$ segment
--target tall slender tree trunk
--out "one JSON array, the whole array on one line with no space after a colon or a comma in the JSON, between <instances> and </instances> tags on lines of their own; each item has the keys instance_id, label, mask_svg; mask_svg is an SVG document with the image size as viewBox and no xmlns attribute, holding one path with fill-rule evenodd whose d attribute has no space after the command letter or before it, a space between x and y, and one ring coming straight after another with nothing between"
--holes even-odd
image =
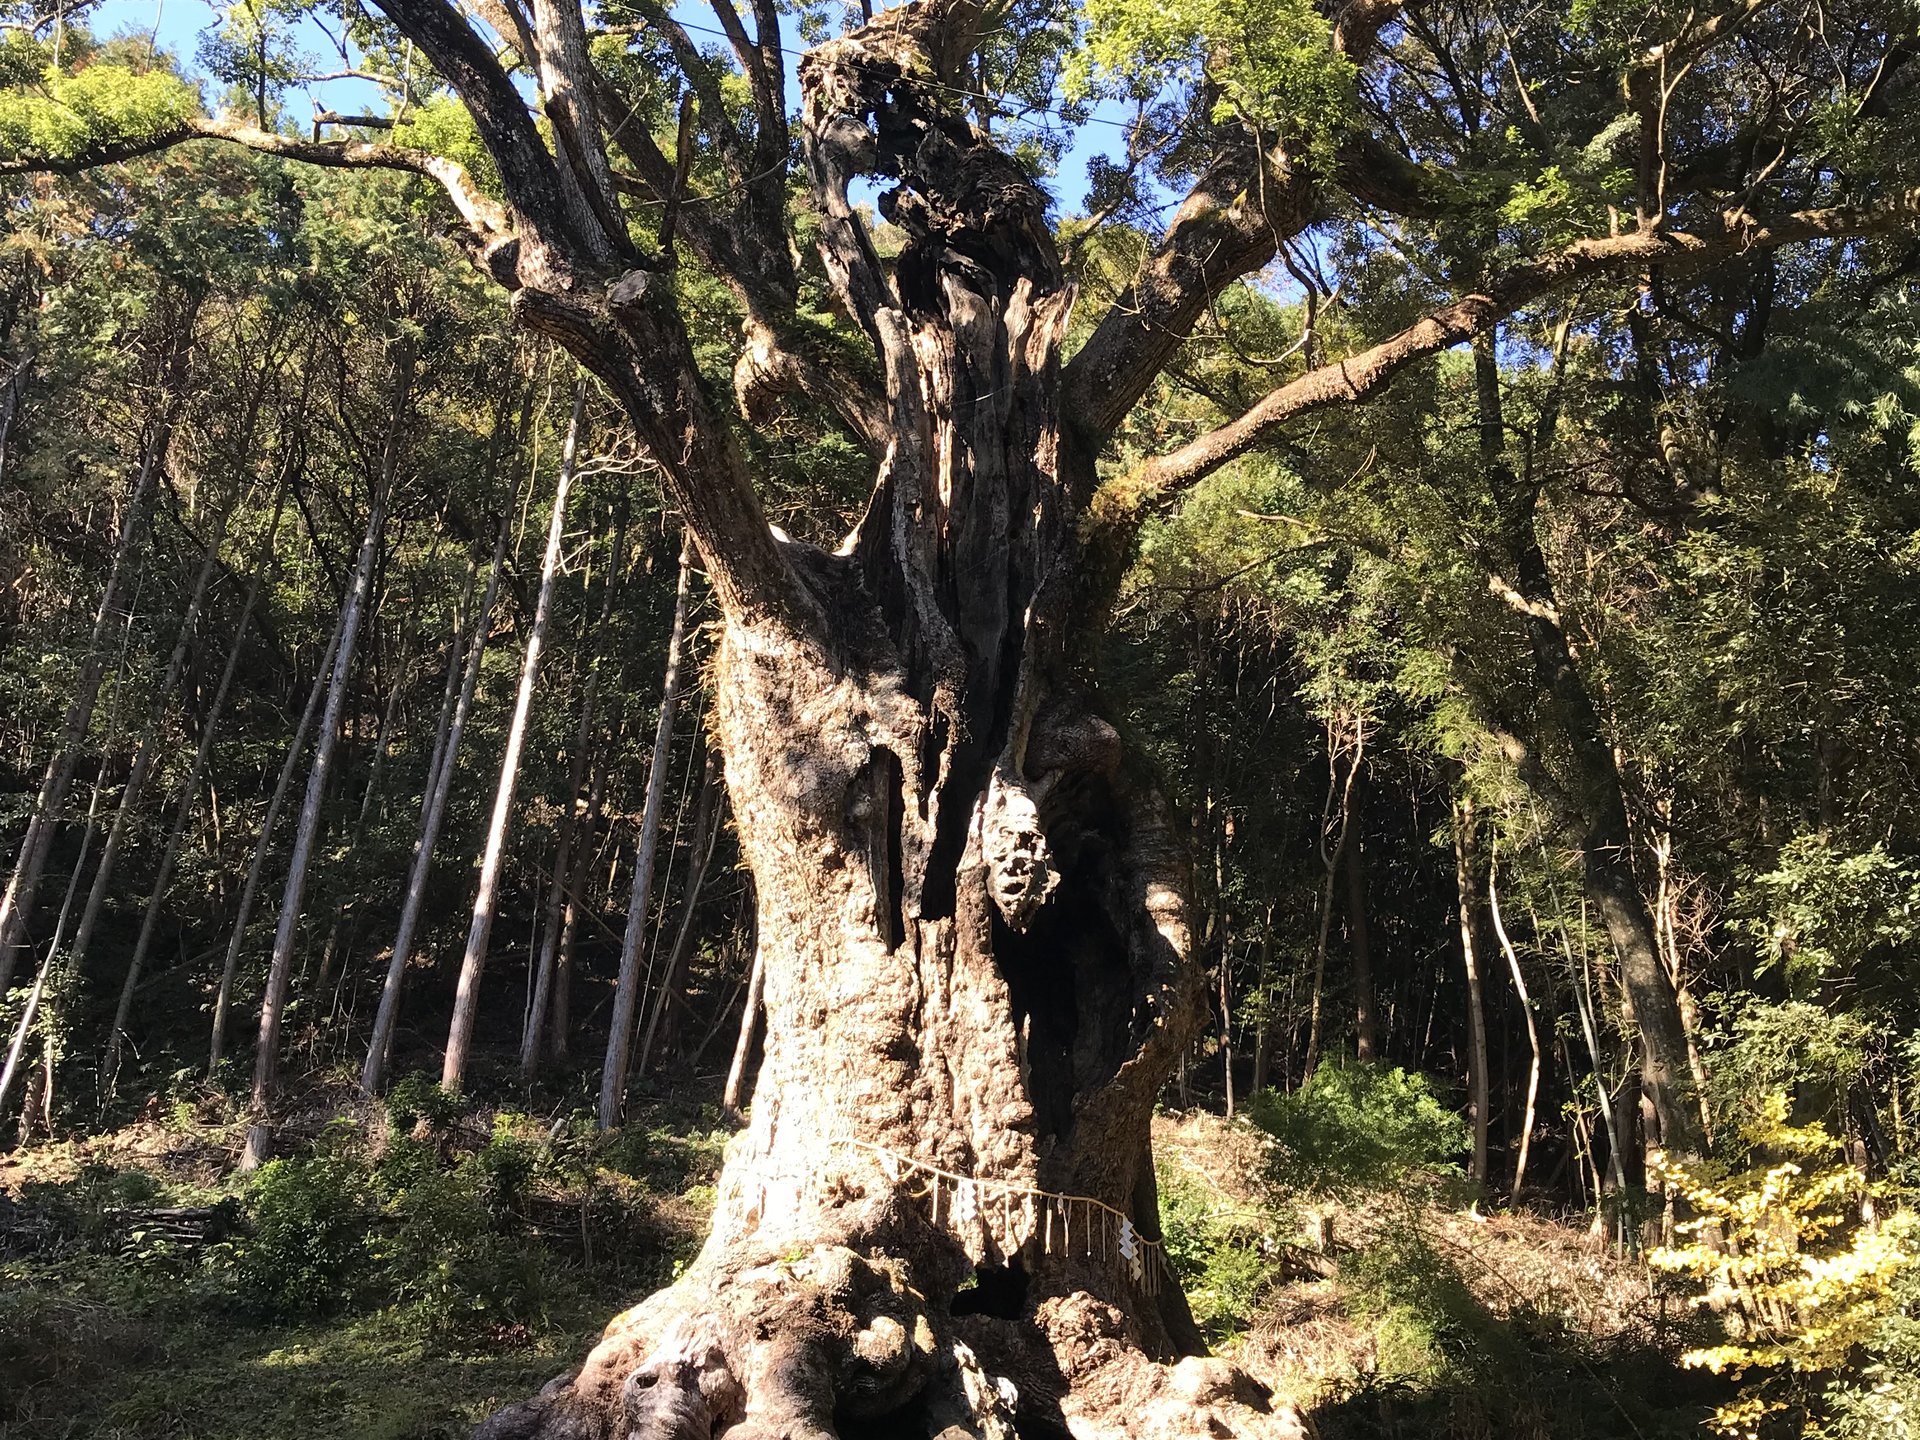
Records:
<instances>
[{"instance_id":1,"label":"tall slender tree trunk","mask_svg":"<svg viewBox=\"0 0 1920 1440\"><path fill-rule=\"evenodd\" d=\"M671 1006L679 999L685 987L697 908L716 846L722 819L721 786L717 757L709 752L703 771L700 792L689 833L691 837L689 867L684 883L678 922L660 984L655 990L634 1067L641 1076L648 1075L657 1039L662 1041L670 1026Z\"/></svg>"},{"instance_id":2,"label":"tall slender tree trunk","mask_svg":"<svg viewBox=\"0 0 1920 1440\"><path fill-rule=\"evenodd\" d=\"M604 739L594 769L584 810L574 830L571 876L562 915L559 946L552 977L550 998L547 1007L547 1052L556 1063L564 1063L570 1055L571 987L577 938L581 914L593 901L590 893L595 839L601 818L620 723L617 717Z\"/></svg>"},{"instance_id":3,"label":"tall slender tree trunk","mask_svg":"<svg viewBox=\"0 0 1920 1440\"><path fill-rule=\"evenodd\" d=\"M1273 907L1270 903L1265 909L1261 925L1260 956L1258 970L1260 990L1260 1020L1256 1027L1251 1079L1251 1092L1256 1094L1268 1088L1270 1076L1274 1038L1279 1031L1275 1013L1275 994L1271 977L1273 940Z\"/></svg>"},{"instance_id":4,"label":"tall slender tree trunk","mask_svg":"<svg viewBox=\"0 0 1920 1440\"><path fill-rule=\"evenodd\" d=\"M764 951L756 945L753 954L738 1035L723 1090L722 1109L730 1117L737 1121L743 1118L742 1101L746 1077L746 1070L762 1009L762 989L764 981Z\"/></svg>"},{"instance_id":5,"label":"tall slender tree trunk","mask_svg":"<svg viewBox=\"0 0 1920 1440\"><path fill-rule=\"evenodd\" d=\"M210 1039L208 1074L215 1074L224 1055L229 1014L240 959L278 819L291 789L291 782L306 747L327 691L347 615L343 605L322 657L263 817L239 898L215 1000Z\"/></svg>"},{"instance_id":6,"label":"tall slender tree trunk","mask_svg":"<svg viewBox=\"0 0 1920 1440\"><path fill-rule=\"evenodd\" d=\"M576 810L589 783L606 633L624 562L627 498L624 492L619 500L602 588L601 606L586 639L590 655L568 767L564 806L558 823L541 946L534 962L533 991L523 1026L519 1064L523 1080L531 1081L539 1067L542 1036L549 1030L548 1020L568 916L569 885L575 869L573 850L576 843L584 846L591 831L590 819L584 826Z\"/></svg>"},{"instance_id":7,"label":"tall slender tree trunk","mask_svg":"<svg viewBox=\"0 0 1920 1440\"><path fill-rule=\"evenodd\" d=\"M1503 548L1514 572L1511 582L1535 661L1537 684L1565 743L1568 783L1550 783L1536 758L1521 767L1522 776L1582 850L1586 897L1610 938L1640 1029L1642 1082L1658 1121L1661 1144L1674 1156L1702 1156L1706 1148L1678 998L1659 949L1653 921L1634 874L1631 835L1617 760L1564 630L1552 578L1536 529L1541 486L1535 479L1518 477L1505 462L1498 368L1492 340L1480 340L1474 350L1483 464L1499 515Z\"/></svg>"},{"instance_id":8,"label":"tall slender tree trunk","mask_svg":"<svg viewBox=\"0 0 1920 1440\"><path fill-rule=\"evenodd\" d=\"M64 798L93 716L106 661L105 638L118 609L120 592L156 478L166 461L178 402L171 395L165 400L146 441L122 516L114 554L64 720L60 740L49 763L30 815L4 895L0 897L0 996L10 988L16 953L25 936ZM176 368L184 364L184 356L176 358Z\"/></svg>"},{"instance_id":9,"label":"tall slender tree trunk","mask_svg":"<svg viewBox=\"0 0 1920 1440\"><path fill-rule=\"evenodd\" d=\"M266 533L240 605L227 660L206 713L193 760L175 788L170 823L134 949L129 960L109 1034L101 1081L102 1097L111 1097L116 1083L133 1002L190 819L204 779L218 725L238 671L259 594L273 567L274 545L290 475L283 473Z\"/></svg>"},{"instance_id":10,"label":"tall slender tree trunk","mask_svg":"<svg viewBox=\"0 0 1920 1440\"><path fill-rule=\"evenodd\" d=\"M675 604L669 637L665 672L636 853L631 896L623 939L597 1112L598 1128L608 1131L618 1125L624 1113L629 1063L642 982L641 964L651 903L653 871L663 808L674 720L677 707L691 577L691 540L682 540Z\"/></svg>"},{"instance_id":11,"label":"tall slender tree trunk","mask_svg":"<svg viewBox=\"0 0 1920 1440\"><path fill-rule=\"evenodd\" d=\"M1624 1191L1627 1183L1624 1165L1626 1139L1615 1112L1598 1032L1592 988L1591 968L1586 959L1584 939L1580 959L1574 956L1566 915L1560 904L1555 890L1556 927L1559 931L1563 953L1595 1085L1597 1105L1609 1147L1608 1168L1616 1193ZM1530 915L1535 932L1539 933L1539 917Z\"/></svg>"},{"instance_id":12,"label":"tall slender tree trunk","mask_svg":"<svg viewBox=\"0 0 1920 1440\"><path fill-rule=\"evenodd\" d=\"M1469 1176L1477 1184L1485 1185L1489 1171L1489 1133L1490 1107L1487 1040L1483 988L1476 937L1477 888L1474 857L1477 823L1471 800L1463 797L1454 802L1454 837L1459 933L1467 983L1468 1057L1469 1106L1472 1118L1472 1157Z\"/></svg>"},{"instance_id":13,"label":"tall slender tree trunk","mask_svg":"<svg viewBox=\"0 0 1920 1440\"><path fill-rule=\"evenodd\" d=\"M568 498L572 487L587 386L584 377L577 382L553 504L534 616L531 624L484 849L476 898L458 981L442 1073L442 1086L452 1092L463 1084L478 1007L479 991L497 903L499 881L531 706L552 609L552 598L564 540Z\"/></svg>"},{"instance_id":14,"label":"tall slender tree trunk","mask_svg":"<svg viewBox=\"0 0 1920 1440\"><path fill-rule=\"evenodd\" d=\"M458 694L444 740L430 773L424 795L421 825L412 854L404 898L360 1081L363 1093L376 1096L384 1084L403 991L405 972L411 960L420 921L424 911L427 883L458 764L458 756L491 633L493 613L502 576L514 510L509 495L502 511L485 589L475 616Z\"/></svg>"},{"instance_id":15,"label":"tall slender tree trunk","mask_svg":"<svg viewBox=\"0 0 1920 1440\"><path fill-rule=\"evenodd\" d=\"M1380 1050L1366 886L1366 867L1363 830L1347 836L1345 848L1345 876L1356 1055L1363 1063L1376 1059ZM1364 805L1364 774L1356 782L1350 802L1349 826L1356 824Z\"/></svg>"},{"instance_id":16,"label":"tall slender tree trunk","mask_svg":"<svg viewBox=\"0 0 1920 1440\"><path fill-rule=\"evenodd\" d=\"M35 979L17 1024L4 1067L0 1072L0 1117L4 1117L7 1102L42 1003L47 982L57 962L74 901L96 836L99 805L103 787L96 778L75 864L69 878L51 942L35 974ZM23 1120L21 1139L25 1140L29 1121ZM30 1096L28 1103L29 1111L33 1103Z\"/></svg>"},{"instance_id":17,"label":"tall slender tree trunk","mask_svg":"<svg viewBox=\"0 0 1920 1440\"><path fill-rule=\"evenodd\" d=\"M1333 916L1335 886L1350 838L1353 790L1365 752L1365 720L1358 713L1354 714L1351 747L1339 733L1338 718L1329 718L1326 724L1328 768L1328 788L1318 843L1325 875L1321 893L1310 1006L1308 1040L1302 1075L1303 1084L1315 1072L1321 1052L1325 975ZM1340 762L1343 756L1347 763L1343 779ZM1329 847L1329 830L1334 832Z\"/></svg>"},{"instance_id":18,"label":"tall slender tree trunk","mask_svg":"<svg viewBox=\"0 0 1920 1440\"><path fill-rule=\"evenodd\" d=\"M1526 1096L1515 1161L1512 1194L1517 1201L1523 1189L1537 1113L1536 1109L1543 1068L1543 1052L1536 1018L1522 967L1505 925L1499 901L1497 885L1498 846L1497 838L1489 848L1487 891L1490 917L1499 943L1510 970L1521 1005L1529 1041L1530 1059Z\"/></svg>"},{"instance_id":19,"label":"tall slender tree trunk","mask_svg":"<svg viewBox=\"0 0 1920 1440\"><path fill-rule=\"evenodd\" d=\"M404 444L405 423L411 400L415 356L410 344L402 341L395 362L388 436L341 622L339 643L294 841L261 1011L252 1088L255 1107L265 1106L277 1082L279 1037L292 974L292 962L312 855L319 833L322 809L354 664L356 643L382 545L386 517Z\"/></svg>"},{"instance_id":20,"label":"tall slender tree trunk","mask_svg":"<svg viewBox=\"0 0 1920 1440\"><path fill-rule=\"evenodd\" d=\"M154 697L153 711L138 743L87 897L71 947L70 962L76 973L82 972L132 818L139 806L154 760L158 756L172 698L181 678L207 591L219 564L219 553L232 507L221 513L211 534L164 673Z\"/></svg>"}]
</instances>

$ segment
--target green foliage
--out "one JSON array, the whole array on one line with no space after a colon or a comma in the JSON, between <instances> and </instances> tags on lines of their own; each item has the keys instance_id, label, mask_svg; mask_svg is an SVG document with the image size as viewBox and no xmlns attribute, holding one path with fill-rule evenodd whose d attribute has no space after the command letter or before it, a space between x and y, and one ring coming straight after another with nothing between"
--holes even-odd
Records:
<instances>
[{"instance_id":1,"label":"green foliage","mask_svg":"<svg viewBox=\"0 0 1920 1440\"><path fill-rule=\"evenodd\" d=\"M1219 82L1223 94L1215 112L1221 119L1236 116L1290 138L1325 142L1355 109L1353 66L1332 48L1330 26L1320 9L1307 0L1090 0L1085 7L1086 43L1069 68L1070 93L1085 95L1100 86L1149 97L1168 85L1194 86L1205 76Z\"/></svg>"},{"instance_id":2,"label":"green foliage","mask_svg":"<svg viewBox=\"0 0 1920 1440\"><path fill-rule=\"evenodd\" d=\"M1889 1285L1876 1325L1853 1363L1829 1382L1821 1399L1824 1416L1823 1434L1835 1440L1911 1440L1916 1417L1920 1417L1920 1264L1910 1264L1902 1268ZM1909 1227L1904 1238L1910 1254L1920 1259L1920 1237Z\"/></svg>"},{"instance_id":3,"label":"green foliage","mask_svg":"<svg viewBox=\"0 0 1920 1440\"><path fill-rule=\"evenodd\" d=\"M385 1101L388 1123L395 1133L405 1135L423 1125L430 1133L445 1133L462 1113L464 1106L459 1096L446 1091L428 1073L416 1071L406 1075L390 1089Z\"/></svg>"},{"instance_id":4,"label":"green foliage","mask_svg":"<svg viewBox=\"0 0 1920 1440\"><path fill-rule=\"evenodd\" d=\"M369 1284L370 1245L367 1222L374 1200L369 1173L357 1158L343 1151L304 1158L269 1161L257 1171L248 1188L249 1234L226 1245L224 1252L241 1303L275 1315L295 1315L330 1310L359 1296Z\"/></svg>"},{"instance_id":5,"label":"green foliage","mask_svg":"<svg viewBox=\"0 0 1920 1440\"><path fill-rule=\"evenodd\" d=\"M392 143L423 150L457 161L482 190L498 198L501 193L497 167L482 142L470 111L452 95L439 93L408 109L403 119L391 129Z\"/></svg>"},{"instance_id":6,"label":"green foliage","mask_svg":"<svg viewBox=\"0 0 1920 1440\"><path fill-rule=\"evenodd\" d=\"M170 71L154 69L140 74L120 65L92 64L72 75L49 67L36 86L0 92L0 154L68 157L91 145L107 141L137 139L164 132L197 111L199 98L195 89Z\"/></svg>"},{"instance_id":7,"label":"green foliage","mask_svg":"<svg viewBox=\"0 0 1920 1440\"><path fill-rule=\"evenodd\" d=\"M201 35L197 57L214 78L229 85L262 125L269 122L268 105L303 72L314 68L295 43L293 26L306 14L301 0L237 0L225 7L223 23Z\"/></svg>"},{"instance_id":8,"label":"green foliage","mask_svg":"<svg viewBox=\"0 0 1920 1440\"><path fill-rule=\"evenodd\" d=\"M1920 868L1893 859L1879 842L1861 852L1847 853L1822 835L1806 833L1783 845L1773 868L1750 877L1734 901L1736 924L1754 941L1764 968L1781 965L1794 993L1805 996L1822 980L1852 976L1876 947L1906 945L1920 933Z\"/></svg>"},{"instance_id":9,"label":"green foliage","mask_svg":"<svg viewBox=\"0 0 1920 1440\"><path fill-rule=\"evenodd\" d=\"M1280 1251L1278 1215L1265 1207L1240 1204L1184 1165L1164 1162L1156 1168L1165 1254L1186 1294L1196 1322L1209 1340L1218 1343L1230 1338L1248 1323L1277 1274Z\"/></svg>"},{"instance_id":10,"label":"green foliage","mask_svg":"<svg viewBox=\"0 0 1920 1440\"><path fill-rule=\"evenodd\" d=\"M1844 1011L1836 1012L1807 1001L1770 1003L1753 996L1739 996L1723 1003L1724 1020L1710 1035L1708 1100L1712 1114L1734 1117L1759 1115L1773 1095L1790 1094L1828 1119L1838 1115L1873 1061L1877 1035L1873 1017ZM1738 1142L1738 1133L1723 1139L1723 1148Z\"/></svg>"},{"instance_id":11,"label":"green foliage","mask_svg":"<svg viewBox=\"0 0 1920 1440\"><path fill-rule=\"evenodd\" d=\"M1248 1114L1277 1141L1276 1176L1291 1188L1341 1194L1398 1187L1413 1178L1457 1175L1459 1158L1469 1142L1465 1121L1438 1099L1426 1077L1399 1068L1353 1063L1323 1063L1300 1089L1291 1093L1265 1091L1250 1098Z\"/></svg>"},{"instance_id":12,"label":"green foliage","mask_svg":"<svg viewBox=\"0 0 1920 1440\"><path fill-rule=\"evenodd\" d=\"M1514 1346L1490 1312L1474 1296L1455 1267L1412 1228L1397 1227L1340 1263L1339 1272L1347 1312L1372 1326L1376 1339L1376 1368L1379 1376L1437 1386L1474 1382L1502 1363L1511 1371Z\"/></svg>"}]
</instances>

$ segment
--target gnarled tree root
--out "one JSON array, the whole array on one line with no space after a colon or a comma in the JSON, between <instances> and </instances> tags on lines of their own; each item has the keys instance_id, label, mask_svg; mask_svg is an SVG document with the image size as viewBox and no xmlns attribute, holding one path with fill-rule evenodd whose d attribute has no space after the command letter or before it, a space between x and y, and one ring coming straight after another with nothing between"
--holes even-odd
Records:
<instances>
[{"instance_id":1,"label":"gnarled tree root","mask_svg":"<svg viewBox=\"0 0 1920 1440\"><path fill-rule=\"evenodd\" d=\"M1165 1366L1145 1355L1125 1311L1082 1290L1040 1297L1014 1318L948 1314L917 1289L909 1263L894 1256L824 1242L805 1252L704 1260L676 1284L613 1320L578 1374L559 1377L533 1398L497 1413L480 1427L474 1440L854 1440L1013 1440L1020 1436L1072 1437L1076 1440L1303 1440L1301 1418L1223 1360L1190 1358Z\"/></svg>"}]
</instances>

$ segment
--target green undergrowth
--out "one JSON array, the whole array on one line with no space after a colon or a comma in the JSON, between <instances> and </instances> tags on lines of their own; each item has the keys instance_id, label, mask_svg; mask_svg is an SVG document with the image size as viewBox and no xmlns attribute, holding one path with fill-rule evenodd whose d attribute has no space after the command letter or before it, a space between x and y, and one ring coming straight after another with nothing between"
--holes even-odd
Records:
<instances>
[{"instance_id":1,"label":"green undergrowth","mask_svg":"<svg viewBox=\"0 0 1920 1440\"><path fill-rule=\"evenodd\" d=\"M66 1173L14 1173L0 1202L0 1435L10 1440L202 1440L300 1435L305 1440L414 1440L465 1435L481 1416L575 1364L611 1315L670 1278L690 1258L705 1223L723 1139L708 1116L672 1113L601 1138L584 1115L540 1120L519 1113L467 1111L427 1084L400 1085L383 1115L323 1123L251 1174L192 1175L163 1157L193 1148L150 1145L147 1154L87 1153ZM173 1112L161 1138L192 1140L193 1117Z\"/></svg>"},{"instance_id":2,"label":"green undergrowth","mask_svg":"<svg viewBox=\"0 0 1920 1440\"><path fill-rule=\"evenodd\" d=\"M1486 1216L1460 1168L1468 1135L1423 1077L1383 1066L1325 1066L1300 1091L1255 1095L1233 1123L1206 1116L1161 1117L1155 1136L1167 1254L1208 1340L1307 1410L1322 1440L1417 1436L1424 1440L1651 1440L1658 1436L1697 1435L1722 1386L1677 1363L1687 1337L1640 1270L1611 1258L1581 1223L1525 1214Z\"/></svg>"}]
</instances>

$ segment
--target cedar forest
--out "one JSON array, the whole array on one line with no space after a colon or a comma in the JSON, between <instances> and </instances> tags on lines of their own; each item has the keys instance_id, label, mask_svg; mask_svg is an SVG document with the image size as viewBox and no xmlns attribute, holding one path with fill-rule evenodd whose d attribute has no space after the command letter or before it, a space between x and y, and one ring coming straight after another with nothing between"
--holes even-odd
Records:
<instances>
[{"instance_id":1,"label":"cedar forest","mask_svg":"<svg viewBox=\"0 0 1920 1440\"><path fill-rule=\"evenodd\" d=\"M1794 1436L1906 1440L1920 1411L1920 10L1912 0L907 0L238 0L173 18L103 0L0 2L0 1435L551 1440Z\"/></svg>"}]
</instances>

